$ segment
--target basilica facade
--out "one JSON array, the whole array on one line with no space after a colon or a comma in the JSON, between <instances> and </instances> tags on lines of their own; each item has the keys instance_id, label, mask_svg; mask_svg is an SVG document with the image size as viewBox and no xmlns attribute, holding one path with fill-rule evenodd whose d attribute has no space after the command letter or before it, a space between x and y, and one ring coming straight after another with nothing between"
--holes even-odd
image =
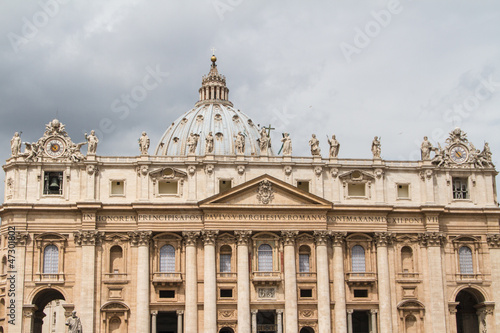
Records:
<instances>
[{"instance_id":1,"label":"basilica facade","mask_svg":"<svg viewBox=\"0 0 500 333\"><path fill-rule=\"evenodd\" d=\"M5 198L0 210L1 219L0 332L80 332L89 332L256 333L261 332L312 333L387 333L499 332L500 328L500 213L496 196L495 171L488 145L479 151L460 128L454 129L446 141L435 147L424 137L421 161L390 161L382 159L380 138L373 138L371 159L344 159L335 135L329 140L330 150L322 156L316 136L310 137L311 156L294 156L292 146L293 134L284 133L280 144L270 142L269 128L260 127L230 102L225 77L219 74L214 56L209 73L203 77L197 104L169 125L153 153L146 132L139 137L137 156L99 156L99 140L92 131L82 143L74 143L64 125L55 119L40 130L40 140L23 145L17 132L11 140L12 155L5 163Z\"/></svg>"}]
</instances>

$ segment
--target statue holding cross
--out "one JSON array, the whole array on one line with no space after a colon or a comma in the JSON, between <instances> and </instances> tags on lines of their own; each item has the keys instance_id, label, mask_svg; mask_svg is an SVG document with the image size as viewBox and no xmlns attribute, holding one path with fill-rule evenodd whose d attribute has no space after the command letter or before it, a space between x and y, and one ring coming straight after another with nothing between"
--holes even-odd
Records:
<instances>
[{"instance_id":1,"label":"statue holding cross","mask_svg":"<svg viewBox=\"0 0 500 333\"><path fill-rule=\"evenodd\" d=\"M275 129L270 126L266 128L265 126L261 128L260 133L260 139L257 139L258 143L259 141L260 153L262 155L268 155L268 150L271 146L270 131Z\"/></svg>"}]
</instances>

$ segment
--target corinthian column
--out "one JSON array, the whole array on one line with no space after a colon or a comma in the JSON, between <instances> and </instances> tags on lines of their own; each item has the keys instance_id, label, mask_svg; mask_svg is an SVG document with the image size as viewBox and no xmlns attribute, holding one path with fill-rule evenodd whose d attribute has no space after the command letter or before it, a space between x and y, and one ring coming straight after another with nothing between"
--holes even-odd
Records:
<instances>
[{"instance_id":1,"label":"corinthian column","mask_svg":"<svg viewBox=\"0 0 500 333\"><path fill-rule=\"evenodd\" d=\"M95 246L100 243L102 237L102 233L95 230L88 231L78 231L74 233L74 237L76 245L81 246L81 258L82 272L85 272L85 276L81 279L80 302L80 307L78 310L81 320L82 328L85 332L94 332L95 292Z\"/></svg>"},{"instance_id":2,"label":"corinthian column","mask_svg":"<svg viewBox=\"0 0 500 333\"><path fill-rule=\"evenodd\" d=\"M197 286L197 256L196 245L200 232L194 231L189 231L187 232L183 232L183 236L185 241L186 263L186 279L185 302L185 313L184 317L185 325L185 332L195 333L198 332L198 310L197 305L198 301Z\"/></svg>"},{"instance_id":3,"label":"corinthian column","mask_svg":"<svg viewBox=\"0 0 500 333\"><path fill-rule=\"evenodd\" d=\"M248 245L249 239L252 233L253 232L245 230L243 231L234 231L237 241L237 284L238 288L237 309L238 331L240 333L251 333L250 300L249 268L249 256Z\"/></svg>"},{"instance_id":4,"label":"corinthian column","mask_svg":"<svg viewBox=\"0 0 500 333\"><path fill-rule=\"evenodd\" d=\"M331 232L324 230L319 231L315 231L314 234L316 242L317 274L317 283L318 305L318 328L319 332L331 332L331 319L330 300L329 277L328 252L327 247L328 241L331 235Z\"/></svg>"},{"instance_id":5,"label":"corinthian column","mask_svg":"<svg viewBox=\"0 0 500 333\"><path fill-rule=\"evenodd\" d=\"M335 309L334 307L335 315L335 333L346 333L347 331L346 299L345 293L344 270L344 262L343 247L345 239L345 233L334 233L332 237L334 253L333 257L334 291Z\"/></svg>"},{"instance_id":6,"label":"corinthian column","mask_svg":"<svg viewBox=\"0 0 500 333\"><path fill-rule=\"evenodd\" d=\"M150 301L149 296L149 288L150 284L149 273L149 246L152 235L152 231L135 231L129 233L131 240L133 246L137 246L137 254L138 252L137 261L137 284L136 297L137 301L136 320L136 332L141 333L146 333L150 332L150 312L149 305Z\"/></svg>"},{"instance_id":7,"label":"corinthian column","mask_svg":"<svg viewBox=\"0 0 500 333\"><path fill-rule=\"evenodd\" d=\"M296 273L295 254L295 241L298 231L283 231L282 234L284 245L284 266L285 298L285 327L287 332L298 332L297 293Z\"/></svg>"},{"instance_id":8,"label":"corinthian column","mask_svg":"<svg viewBox=\"0 0 500 333\"><path fill-rule=\"evenodd\" d=\"M388 233L375 233L375 238L377 249L377 260L378 282L378 290L380 318L380 332L392 332L392 314L391 297L390 280L387 245L392 241L392 236Z\"/></svg>"},{"instance_id":9,"label":"corinthian column","mask_svg":"<svg viewBox=\"0 0 500 333\"><path fill-rule=\"evenodd\" d=\"M203 230L202 234L204 245L204 333L217 333L217 321L216 288L217 290L216 281L216 271L215 246L216 238L218 234L218 230Z\"/></svg>"},{"instance_id":10,"label":"corinthian column","mask_svg":"<svg viewBox=\"0 0 500 333\"><path fill-rule=\"evenodd\" d=\"M500 331L500 234L491 234L487 236L487 241L489 248L490 253L489 257L491 264L491 281L492 299L496 305L494 309L494 317L495 327Z\"/></svg>"}]
</instances>

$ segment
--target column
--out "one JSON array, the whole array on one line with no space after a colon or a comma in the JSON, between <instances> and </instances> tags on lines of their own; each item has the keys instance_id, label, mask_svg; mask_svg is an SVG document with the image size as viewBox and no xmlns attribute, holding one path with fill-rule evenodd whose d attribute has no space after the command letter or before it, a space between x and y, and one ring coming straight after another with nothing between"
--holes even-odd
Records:
<instances>
[{"instance_id":1,"label":"column","mask_svg":"<svg viewBox=\"0 0 500 333\"><path fill-rule=\"evenodd\" d=\"M314 231L315 241L316 241L317 277L318 312L318 328L319 332L331 332L331 318L330 295L330 290L329 286L330 280L329 276L328 253L327 244L331 234L331 232L324 230L319 231Z\"/></svg>"},{"instance_id":2,"label":"column","mask_svg":"<svg viewBox=\"0 0 500 333\"><path fill-rule=\"evenodd\" d=\"M298 231L283 231L282 234L284 246L284 281L285 285L284 289L285 297L285 327L287 332L298 332L297 290L296 276L295 245L295 239L298 234Z\"/></svg>"},{"instance_id":3,"label":"column","mask_svg":"<svg viewBox=\"0 0 500 333\"><path fill-rule=\"evenodd\" d=\"M177 317L177 333L183 333L183 317L184 311L182 310L178 310L176 311Z\"/></svg>"},{"instance_id":4,"label":"column","mask_svg":"<svg viewBox=\"0 0 500 333\"><path fill-rule=\"evenodd\" d=\"M76 308L81 321L83 331L91 333L94 332L95 295L95 246L100 243L102 237L102 233L95 230L86 230L82 231L74 232L75 243L81 247L81 258L82 272L85 272L85 278L81 278L80 303L80 308Z\"/></svg>"},{"instance_id":5,"label":"column","mask_svg":"<svg viewBox=\"0 0 500 333\"><path fill-rule=\"evenodd\" d=\"M445 238L441 233L435 232L427 232L419 237L422 243L427 246L427 254L428 260L430 303L429 310L431 314L431 323L434 333L447 332L446 325L445 302L441 250L441 246Z\"/></svg>"},{"instance_id":6,"label":"column","mask_svg":"<svg viewBox=\"0 0 500 333\"><path fill-rule=\"evenodd\" d=\"M89 164L86 169L88 174L87 189L87 200L95 200L95 175L97 171L97 165L93 164ZM94 153L94 157L95 159L95 155Z\"/></svg>"},{"instance_id":7,"label":"column","mask_svg":"<svg viewBox=\"0 0 500 333\"><path fill-rule=\"evenodd\" d=\"M456 307L458 306L459 302L449 302L448 305L449 312L450 314L449 321L450 333L457 333L456 316L457 311Z\"/></svg>"},{"instance_id":8,"label":"column","mask_svg":"<svg viewBox=\"0 0 500 333\"><path fill-rule=\"evenodd\" d=\"M145 333L150 331L150 312L149 308L150 300L149 298L150 294L149 263L150 265L149 252L149 246L152 235L152 231L136 231L129 233L133 246L137 246L137 283L136 298L137 302L136 307L136 332L140 333L141 332Z\"/></svg>"},{"instance_id":9,"label":"column","mask_svg":"<svg viewBox=\"0 0 500 333\"><path fill-rule=\"evenodd\" d=\"M185 241L186 263L186 279L185 302L185 314L184 322L185 332L194 333L198 332L198 309L197 302L198 304L197 283L197 252L196 245L200 232L196 231L190 231L182 233Z\"/></svg>"},{"instance_id":10,"label":"column","mask_svg":"<svg viewBox=\"0 0 500 333\"><path fill-rule=\"evenodd\" d=\"M29 234L26 232L16 232L13 236L11 231L8 236L8 244L15 244L15 259L14 268L8 268L7 271L16 271L15 278L15 319L7 316L5 322L7 325L7 321L14 319L14 325L8 323L8 332L12 332L21 333L23 324L22 325L23 316L24 294L25 266L26 246L29 239ZM5 306L8 307L11 300L10 295L7 301L6 299ZM7 286L11 285L7 278ZM6 293L9 294L8 290L8 286ZM33 320L29 321L33 323ZM31 330L31 327L27 328Z\"/></svg>"},{"instance_id":11,"label":"column","mask_svg":"<svg viewBox=\"0 0 500 333\"><path fill-rule=\"evenodd\" d=\"M157 333L157 317L158 311L151 311L152 320L151 323L151 333Z\"/></svg>"},{"instance_id":12,"label":"column","mask_svg":"<svg viewBox=\"0 0 500 333\"><path fill-rule=\"evenodd\" d=\"M354 310L350 309L348 310L347 311L347 319L348 333L353 333L353 329L352 316Z\"/></svg>"},{"instance_id":13,"label":"column","mask_svg":"<svg viewBox=\"0 0 500 333\"><path fill-rule=\"evenodd\" d=\"M379 312L380 310L380 332L392 332L392 314L391 297L390 280L387 245L392 241L392 235L384 232L382 233L375 233L375 240L377 248L377 260L378 282Z\"/></svg>"},{"instance_id":14,"label":"column","mask_svg":"<svg viewBox=\"0 0 500 333\"><path fill-rule=\"evenodd\" d=\"M204 333L217 333L217 299L216 292L217 288L216 281L216 271L215 246L216 238L218 234L218 230L203 230L202 233L204 245Z\"/></svg>"},{"instance_id":15,"label":"column","mask_svg":"<svg viewBox=\"0 0 500 333\"><path fill-rule=\"evenodd\" d=\"M283 311L282 309L278 309L276 310L277 318L277 333L283 333L282 317Z\"/></svg>"},{"instance_id":16,"label":"column","mask_svg":"<svg viewBox=\"0 0 500 333\"><path fill-rule=\"evenodd\" d=\"M344 261L343 248L345 237L345 233L334 233L332 239L334 252L333 257L334 291L335 309L334 307L335 315L335 333L345 333L347 329L346 304L345 287Z\"/></svg>"},{"instance_id":17,"label":"column","mask_svg":"<svg viewBox=\"0 0 500 333\"><path fill-rule=\"evenodd\" d=\"M487 236L487 241L489 248L489 259L491 263L491 283L492 299L496 305L494 309L494 320L496 329L500 331L500 234L491 234Z\"/></svg>"},{"instance_id":18,"label":"column","mask_svg":"<svg viewBox=\"0 0 500 333\"><path fill-rule=\"evenodd\" d=\"M371 319L371 333L377 333L377 320L376 316L378 311L376 309L372 309L371 311L370 309Z\"/></svg>"},{"instance_id":19,"label":"column","mask_svg":"<svg viewBox=\"0 0 500 333\"><path fill-rule=\"evenodd\" d=\"M252 232L247 230L243 231L234 231L237 241L237 286L238 290L237 309L238 333L250 333L251 328L250 315L250 300L249 259L248 243ZM252 316L252 324L254 318ZM256 317L255 319L255 326L256 324Z\"/></svg>"},{"instance_id":20,"label":"column","mask_svg":"<svg viewBox=\"0 0 500 333\"><path fill-rule=\"evenodd\" d=\"M251 311L252 321L252 333L257 333L257 315L258 311L257 310L253 310ZM238 331L239 333L239 330Z\"/></svg>"}]
</instances>

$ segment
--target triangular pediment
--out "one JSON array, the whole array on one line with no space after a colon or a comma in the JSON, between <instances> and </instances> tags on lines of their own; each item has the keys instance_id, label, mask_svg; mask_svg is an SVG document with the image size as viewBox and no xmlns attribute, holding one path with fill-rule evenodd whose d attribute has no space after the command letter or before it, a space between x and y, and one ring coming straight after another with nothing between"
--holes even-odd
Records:
<instances>
[{"instance_id":1,"label":"triangular pediment","mask_svg":"<svg viewBox=\"0 0 500 333\"><path fill-rule=\"evenodd\" d=\"M224 192L217 194L202 201L199 204L202 208L228 206L232 206L249 208L256 207L268 208L281 207L286 207L319 208L328 209L332 207L332 203L329 201L317 196L299 189L298 188L266 174L253 179Z\"/></svg>"}]
</instances>

